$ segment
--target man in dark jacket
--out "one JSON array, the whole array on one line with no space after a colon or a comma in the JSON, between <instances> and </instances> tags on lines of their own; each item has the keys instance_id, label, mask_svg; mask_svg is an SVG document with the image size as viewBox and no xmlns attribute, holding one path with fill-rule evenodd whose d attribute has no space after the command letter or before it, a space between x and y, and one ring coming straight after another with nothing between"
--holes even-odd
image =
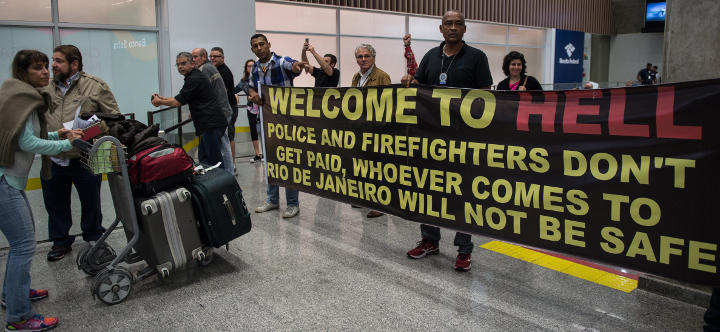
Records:
<instances>
[{"instance_id":1,"label":"man in dark jacket","mask_svg":"<svg viewBox=\"0 0 720 332\"><path fill-rule=\"evenodd\" d=\"M207 76L194 67L191 54L187 52L180 52L176 58L176 64L179 73L185 76L185 82L180 92L174 97L163 97L154 93L151 101L154 106L163 106L177 107L185 104L189 105L191 118L192 118L196 133L199 137L198 158L202 164L213 165L222 162L221 141L227 127L227 123L221 107L216 98L216 94L211 85Z\"/></svg>"}]
</instances>

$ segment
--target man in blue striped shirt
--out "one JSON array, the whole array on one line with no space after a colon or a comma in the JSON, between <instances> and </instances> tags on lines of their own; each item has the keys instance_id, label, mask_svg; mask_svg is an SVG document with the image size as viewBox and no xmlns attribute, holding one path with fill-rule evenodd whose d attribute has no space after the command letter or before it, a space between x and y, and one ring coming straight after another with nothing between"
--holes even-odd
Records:
<instances>
[{"instance_id":1,"label":"man in blue striped shirt","mask_svg":"<svg viewBox=\"0 0 720 332\"><path fill-rule=\"evenodd\" d=\"M255 34L250 38L251 49L258 58L258 61L254 64L250 74L248 94L248 99L255 104L262 105L261 99L258 93L258 89L260 85L293 86L293 79L299 75L301 71L307 64L307 62L298 61L286 56L279 56L269 50L271 45L268 41L266 36L262 34ZM255 213L261 213L279 208L279 187L276 185L268 184L267 191L267 200L263 205L255 209ZM290 218L296 216L299 212L298 191L294 189L285 188L286 195L287 207L283 214L283 218Z\"/></svg>"}]
</instances>

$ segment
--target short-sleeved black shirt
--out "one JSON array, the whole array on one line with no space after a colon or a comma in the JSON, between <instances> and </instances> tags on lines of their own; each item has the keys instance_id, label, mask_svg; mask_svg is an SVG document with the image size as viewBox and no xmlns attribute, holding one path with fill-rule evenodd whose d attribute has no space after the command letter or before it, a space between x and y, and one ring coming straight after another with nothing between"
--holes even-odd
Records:
<instances>
[{"instance_id":1,"label":"short-sleeved black shirt","mask_svg":"<svg viewBox=\"0 0 720 332\"><path fill-rule=\"evenodd\" d=\"M215 92L212 87L208 78L203 73L196 69L192 69L190 73L185 77L183 86L181 90L174 98L183 105L188 104L197 135L201 135L206 130L212 128L221 128L227 126L227 122L221 108L218 103Z\"/></svg>"},{"instance_id":2,"label":"short-sleeved black shirt","mask_svg":"<svg viewBox=\"0 0 720 332\"><path fill-rule=\"evenodd\" d=\"M440 74L444 71L447 75L447 83L441 86L465 88L476 88L489 87L494 83L489 68L488 59L484 52L468 45L463 42L463 47L458 53L450 57L445 56L442 50L445 42L427 52L423 58L414 77L419 83L440 86Z\"/></svg>"},{"instance_id":3,"label":"short-sleeved black shirt","mask_svg":"<svg viewBox=\"0 0 720 332\"><path fill-rule=\"evenodd\" d=\"M333 76L329 76L320 68L314 67L311 74L315 79L315 87L337 87L339 82L340 74L339 70L336 68L332 68L333 72Z\"/></svg>"}]
</instances>

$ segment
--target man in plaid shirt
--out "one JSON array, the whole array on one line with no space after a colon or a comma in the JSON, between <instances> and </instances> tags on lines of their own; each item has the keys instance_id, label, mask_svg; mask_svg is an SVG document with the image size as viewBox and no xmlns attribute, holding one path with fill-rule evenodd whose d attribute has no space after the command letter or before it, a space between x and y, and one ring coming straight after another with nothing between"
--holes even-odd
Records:
<instances>
[{"instance_id":1,"label":"man in plaid shirt","mask_svg":"<svg viewBox=\"0 0 720 332\"><path fill-rule=\"evenodd\" d=\"M258 92L259 85L293 86L293 79L299 75L301 71L307 64L307 62L298 61L286 56L279 56L269 50L271 45L268 41L266 36L262 34L255 34L250 38L251 49L258 58L258 61L254 64L250 74L248 94L248 100L256 104L263 105ZM263 205L255 209L255 213L261 213L279 208L279 187L276 185L268 184L267 189L267 200ZM299 212L298 191L294 189L285 188L286 195L287 207L283 214L283 218L290 218L296 216Z\"/></svg>"}]
</instances>

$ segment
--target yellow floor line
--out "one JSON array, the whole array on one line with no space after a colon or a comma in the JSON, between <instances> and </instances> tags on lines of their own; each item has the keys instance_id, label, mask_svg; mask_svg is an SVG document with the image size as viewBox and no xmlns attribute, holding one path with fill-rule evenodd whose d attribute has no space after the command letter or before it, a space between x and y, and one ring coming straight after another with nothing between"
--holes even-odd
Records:
<instances>
[{"instance_id":1,"label":"yellow floor line","mask_svg":"<svg viewBox=\"0 0 720 332\"><path fill-rule=\"evenodd\" d=\"M629 278L591 267L580 264L519 246L499 241L492 241L480 246L485 249L492 251L525 261L553 270L560 272L579 278L628 293L637 288L637 280Z\"/></svg>"}]
</instances>

